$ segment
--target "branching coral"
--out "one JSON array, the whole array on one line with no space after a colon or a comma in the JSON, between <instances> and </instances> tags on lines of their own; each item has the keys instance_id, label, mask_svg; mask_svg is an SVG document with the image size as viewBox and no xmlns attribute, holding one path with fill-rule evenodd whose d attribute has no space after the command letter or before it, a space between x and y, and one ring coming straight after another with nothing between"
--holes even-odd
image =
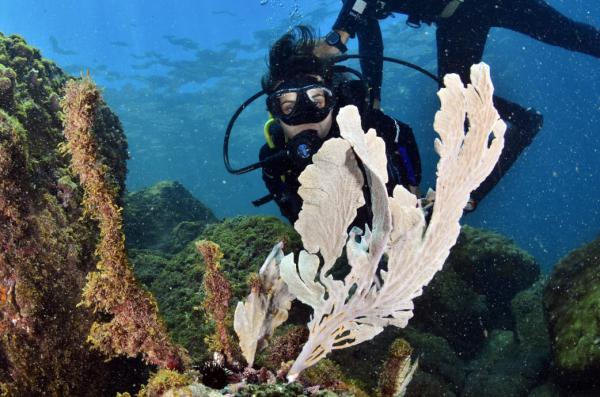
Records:
<instances>
[{"instance_id":1,"label":"branching coral","mask_svg":"<svg viewBox=\"0 0 600 397\"><path fill-rule=\"evenodd\" d=\"M136 280L126 255L122 225L121 209L116 203L117 189L109 184L107 177L107 167L99 161L97 143L92 132L100 94L89 77L79 81L72 81L67 84L63 107L65 122L64 132L68 141L67 148L72 155L71 166L73 170L79 177L84 190L83 203L88 214L99 222L100 232L100 240L96 249L99 260L96 271L89 274L87 283L83 291L83 303L96 311L111 314L110 322L93 324L89 339L100 351L110 356L117 354L135 356L141 353L148 362L164 368L181 368L187 360L186 355L181 348L170 342L165 326L159 317L156 303L151 294L140 287Z\"/></svg>"},{"instance_id":2,"label":"branching coral","mask_svg":"<svg viewBox=\"0 0 600 397\"><path fill-rule=\"evenodd\" d=\"M421 294L423 288L441 268L460 232L459 219L471 193L492 170L502 150L505 126L492 105L493 90L487 65L481 64L473 67L471 73L472 84L465 88L457 75L447 75L444 80L446 87L440 90L441 110L436 114L434 127L440 136L434 143L439 156L436 199L431 221L427 225L418 199L401 186L396 187L392 197L388 197L385 186L387 179L384 143L372 130L364 134L356 107L341 108L337 119L342 138L328 140L313 158L313 162L300 177L301 186L299 192L305 203L295 226L301 235L306 251L300 253L297 265L291 253L281 260L281 275L294 295L315 310L309 325L310 337L288 374L288 380L294 380L302 370L316 363L332 350L352 346L372 338L389 325L404 327L412 316L413 299ZM361 160L370 190L373 214L372 229L346 231L362 201L362 175L355 157ZM351 270L344 280L336 280L329 272L345 245ZM379 269L383 254L387 255L387 270ZM468 116L469 131L465 136L465 116ZM324 260L321 265L317 251Z\"/></svg>"}]
</instances>

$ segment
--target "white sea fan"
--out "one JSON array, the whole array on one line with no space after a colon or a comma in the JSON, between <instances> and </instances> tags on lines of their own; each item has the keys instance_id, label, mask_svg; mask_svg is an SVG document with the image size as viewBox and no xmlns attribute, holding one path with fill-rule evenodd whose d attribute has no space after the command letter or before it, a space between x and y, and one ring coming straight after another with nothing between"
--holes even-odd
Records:
<instances>
[{"instance_id":1,"label":"white sea fan","mask_svg":"<svg viewBox=\"0 0 600 397\"><path fill-rule=\"evenodd\" d=\"M288 380L294 380L302 370L316 363L332 350L352 346L372 338L389 325L404 327L413 314L413 301L441 268L460 232L459 219L472 191L487 177L496 163L503 147L505 126L492 103L493 88L487 64L477 64L471 68L471 84L465 88L457 75L448 75L443 79L446 87L440 90L441 110L436 113L434 127L440 136L434 143L439 156L434 210L428 227L416 197L401 186L396 187L392 197L388 197L385 185L387 180L384 142L373 131L363 132L358 111L353 105L341 109L337 119L342 138L326 141L301 176L299 193L305 202L295 226L308 252L301 251L297 265L291 254L281 260L281 276L287 284L291 293L315 310L309 324L309 338L288 374ZM362 204L362 174L355 157L361 161L370 191L373 214L372 230L345 232ZM335 280L328 272L341 254L344 244L351 270L344 280ZM388 255L387 270L376 275L383 254ZM469 118L469 131L464 134L465 116ZM317 252L324 258L321 265Z\"/></svg>"}]
</instances>

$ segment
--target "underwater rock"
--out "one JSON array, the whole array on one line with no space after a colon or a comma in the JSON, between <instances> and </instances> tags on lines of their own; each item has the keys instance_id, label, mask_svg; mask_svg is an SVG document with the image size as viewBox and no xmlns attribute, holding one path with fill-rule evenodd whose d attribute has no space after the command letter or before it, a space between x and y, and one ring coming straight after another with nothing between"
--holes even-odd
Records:
<instances>
[{"instance_id":1,"label":"underwater rock","mask_svg":"<svg viewBox=\"0 0 600 397\"><path fill-rule=\"evenodd\" d=\"M15 99L14 97L16 86L17 75L14 70L9 67L7 67L0 63L0 108L9 111L14 108Z\"/></svg>"},{"instance_id":2,"label":"underwater rock","mask_svg":"<svg viewBox=\"0 0 600 397\"><path fill-rule=\"evenodd\" d=\"M443 337L459 352L463 355L471 355L481 346L484 340L485 330L482 319L487 319L490 314L486 302L485 296L476 293L471 286L449 266L437 274L429 285L425 287L423 295L415 300L415 317L411 320L411 324L420 329Z\"/></svg>"},{"instance_id":3,"label":"underwater rock","mask_svg":"<svg viewBox=\"0 0 600 397\"><path fill-rule=\"evenodd\" d=\"M334 396L338 394L343 396L366 397L372 395L366 393L359 387L357 382L346 374L341 366L332 360L328 359L324 359L301 374L298 379L306 387L313 387L323 390L320 395L327 396Z\"/></svg>"},{"instance_id":4,"label":"underwater rock","mask_svg":"<svg viewBox=\"0 0 600 397\"><path fill-rule=\"evenodd\" d=\"M483 345L486 333L491 329L497 328L514 329L515 323L510 304L515 294L531 285L539 277L539 267L530 255L519 248L507 238L492 232L463 225L457 244L452 248L443 270L437 274L429 285L424 288L423 295L415 300L415 316L409 323L419 329L445 338L464 359L476 353Z\"/></svg>"},{"instance_id":5,"label":"underwater rock","mask_svg":"<svg viewBox=\"0 0 600 397\"><path fill-rule=\"evenodd\" d=\"M28 147L31 158L31 164L35 166L33 172L39 180L45 184L55 184L60 177L68 174L68 159L56 152L59 145L65 141L62 132L62 121L60 115L59 99L63 96L66 81L73 78L65 74L54 62L41 57L39 50L29 46L22 37L15 35L6 36L0 33L0 76L12 81L13 102L6 103L7 98L0 94L0 107L17 120L26 129L29 136ZM124 192L127 154L127 142L119 118L102 102L94 127L94 132L99 142L99 148L102 162L108 166L114 183L120 193Z\"/></svg>"},{"instance_id":6,"label":"underwater rock","mask_svg":"<svg viewBox=\"0 0 600 397\"><path fill-rule=\"evenodd\" d=\"M194 383L194 384L181 388L174 389L166 391L165 393L160 396L164 397L219 397L223 396L223 394L200 383Z\"/></svg>"},{"instance_id":7,"label":"underwater rock","mask_svg":"<svg viewBox=\"0 0 600 397\"><path fill-rule=\"evenodd\" d=\"M228 218L221 222L209 225L198 237L198 239L210 240L218 244L224 254L221 262L222 268L232 283L234 294L234 299L238 300L246 296L249 292L249 288L246 284L246 279L250 273L257 272L276 242L283 241L286 252L296 252L302 247L300 237L292 227L273 216L241 216Z\"/></svg>"},{"instance_id":8,"label":"underwater rock","mask_svg":"<svg viewBox=\"0 0 600 397\"><path fill-rule=\"evenodd\" d=\"M521 377L517 376L488 373L478 373L468 378L465 390L461 396L462 397L523 397L527 396L527 389Z\"/></svg>"},{"instance_id":9,"label":"underwater rock","mask_svg":"<svg viewBox=\"0 0 600 397\"><path fill-rule=\"evenodd\" d=\"M128 193L125 198L124 216L126 240L129 249L150 249L173 253L180 251L202 231L207 224L217 222L217 219L212 212L197 199L182 185L178 182L168 181L162 181L150 187L136 192Z\"/></svg>"},{"instance_id":10,"label":"underwater rock","mask_svg":"<svg viewBox=\"0 0 600 397\"><path fill-rule=\"evenodd\" d=\"M134 266L134 270L136 277L142 284L149 286L154 282L163 269L167 267L170 259L159 252L150 250L139 250L133 249L128 251L128 256Z\"/></svg>"},{"instance_id":11,"label":"underwater rock","mask_svg":"<svg viewBox=\"0 0 600 397\"><path fill-rule=\"evenodd\" d=\"M444 338L427 333L420 332L409 327L400 332L409 342L414 349L413 359L419 357L419 367L412 382L408 385L407 396L435 395L425 390L443 390L444 392L436 395L458 395L464 384L465 372L465 364L459 357Z\"/></svg>"},{"instance_id":12,"label":"underwater rock","mask_svg":"<svg viewBox=\"0 0 600 397\"><path fill-rule=\"evenodd\" d=\"M532 390L528 397L560 397L560 392L558 388L558 387L551 383L547 383L540 386L539 386Z\"/></svg>"},{"instance_id":13,"label":"underwater rock","mask_svg":"<svg viewBox=\"0 0 600 397\"><path fill-rule=\"evenodd\" d=\"M299 382L291 383L259 384L236 385L235 390L229 390L231 387L226 388L227 392L212 389L200 383L194 383L188 386L169 390L159 396L166 397L217 397L221 396L246 397L253 397L257 396L264 397L344 397L368 397L365 395L356 395L349 392L344 392L336 393L330 390L324 389L322 387L315 391L309 391ZM158 395L147 394L139 397L153 397Z\"/></svg>"},{"instance_id":14,"label":"underwater rock","mask_svg":"<svg viewBox=\"0 0 600 397\"><path fill-rule=\"evenodd\" d=\"M142 387L136 397L157 397L167 395L182 395L177 393L182 389L194 384L195 378L191 373L178 373L180 372L164 369L162 369L151 376L147 384Z\"/></svg>"},{"instance_id":15,"label":"underwater rock","mask_svg":"<svg viewBox=\"0 0 600 397\"><path fill-rule=\"evenodd\" d=\"M521 366L521 371L527 378L535 379L545 375L550 365L551 358L550 349L550 338L547 327L543 309L542 294L547 280L544 276L529 288L517 294L513 299L511 303L513 315L515 319L515 327L516 335L519 346L519 358L515 365Z\"/></svg>"},{"instance_id":16,"label":"underwater rock","mask_svg":"<svg viewBox=\"0 0 600 397\"><path fill-rule=\"evenodd\" d=\"M548 340L544 338L543 318L539 318L539 312L532 315L522 317L517 321L524 322L533 321L532 327L541 326L542 330L524 330L522 325L517 327L518 340L513 330L495 330L491 331L484 347L477 357L467 364L468 372L462 396L493 396L516 397L527 396L531 389L541 381L546 376L550 361ZM536 285L516 298L521 303L512 303L516 306L528 302L533 296L534 306L536 300L539 307L539 294L542 284L538 282ZM533 331L529 335L528 331Z\"/></svg>"},{"instance_id":17,"label":"underwater rock","mask_svg":"<svg viewBox=\"0 0 600 397\"><path fill-rule=\"evenodd\" d=\"M317 389L320 391L312 392L307 391L299 382L294 382L290 383L279 383L270 385L266 384L249 385L232 395L235 397L253 397L257 396L266 397L337 397L364 397L362 396L353 394L350 392L340 392L339 394L329 390Z\"/></svg>"},{"instance_id":18,"label":"underwater rock","mask_svg":"<svg viewBox=\"0 0 600 397\"><path fill-rule=\"evenodd\" d=\"M512 331L504 330L493 330L490 334L483 349L477 357L468 364L468 372L462 396L471 397L490 396L515 397L526 396L530 386L528 381L521 372L521 367L518 360L519 356L519 347Z\"/></svg>"},{"instance_id":19,"label":"underwater rock","mask_svg":"<svg viewBox=\"0 0 600 397\"><path fill-rule=\"evenodd\" d=\"M437 377L425 372L417 371L407 389L406 397L453 397L458 396L452 390L450 386Z\"/></svg>"},{"instance_id":20,"label":"underwater rock","mask_svg":"<svg viewBox=\"0 0 600 397\"><path fill-rule=\"evenodd\" d=\"M468 226L463 226L457 244L453 248L445 266L452 269L472 288L475 293L485 296L486 303L489 313L485 326L489 329L514 329L514 321L511 311L510 302L517 293L529 287L539 278L540 269L534 258L507 238L499 234L489 231Z\"/></svg>"},{"instance_id":21,"label":"underwater rock","mask_svg":"<svg viewBox=\"0 0 600 397\"><path fill-rule=\"evenodd\" d=\"M577 383L578 388L595 388L597 393L600 389L600 381L597 375L600 371L600 318L598 314L600 305L600 237L592 242L571 252L556 265L544 290L544 307L551 337L554 362L561 376L561 381L569 385Z\"/></svg>"},{"instance_id":22,"label":"underwater rock","mask_svg":"<svg viewBox=\"0 0 600 397\"><path fill-rule=\"evenodd\" d=\"M550 354L550 341L543 312L542 301L542 293L546 283L546 278L541 278L529 288L517 294L511 302L513 316L515 320L515 332L495 330L491 332L484 348L475 359L468 364L470 370L465 389L465 395L488 395L486 391L495 387L494 383L503 384L499 390L503 393L494 395L519 396L525 396L530 389L548 377L551 359Z\"/></svg>"},{"instance_id":23,"label":"underwater rock","mask_svg":"<svg viewBox=\"0 0 600 397\"><path fill-rule=\"evenodd\" d=\"M135 360L121 360L121 364L108 363L86 343L91 324L97 318L92 312L78 305L86 276L95 266L94 251L98 235L96 224L83 214L81 203L82 190L76 177L69 171L69 158L64 155L64 137L57 99L63 95L65 83L70 79L52 62L42 58L38 50L29 47L21 37L13 35L8 37L0 34L0 60L2 77L10 79L13 97L0 99L0 225L0 304L0 327L3 337L0 341L0 390L11 395L79 395L84 396L109 395L130 386L134 373L143 374L145 367ZM103 104L93 129L99 143L100 156L115 190L119 195L123 191L127 154L127 144L118 118Z\"/></svg>"}]
</instances>

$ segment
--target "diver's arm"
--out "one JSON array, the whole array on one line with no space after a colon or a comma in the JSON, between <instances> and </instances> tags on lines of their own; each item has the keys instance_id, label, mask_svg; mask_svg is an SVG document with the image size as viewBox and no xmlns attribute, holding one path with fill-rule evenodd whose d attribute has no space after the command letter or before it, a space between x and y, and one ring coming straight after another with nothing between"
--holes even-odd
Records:
<instances>
[{"instance_id":1,"label":"diver's arm","mask_svg":"<svg viewBox=\"0 0 600 397\"><path fill-rule=\"evenodd\" d=\"M367 18L364 23L360 25L357 31L359 50L359 55L369 58L367 59L361 58L360 63L363 74L370 88L370 98L374 108L378 109L380 106L383 65L384 46L381 31L378 20L374 18Z\"/></svg>"},{"instance_id":2,"label":"diver's arm","mask_svg":"<svg viewBox=\"0 0 600 397\"><path fill-rule=\"evenodd\" d=\"M343 5L331 30L338 33L340 37L340 42L345 46L350 38L355 36L360 25L368 18L374 18L376 6L376 0L343 0ZM340 55L341 51L338 47L330 45L323 41L315 49L315 55L324 58Z\"/></svg>"},{"instance_id":3,"label":"diver's arm","mask_svg":"<svg viewBox=\"0 0 600 397\"><path fill-rule=\"evenodd\" d=\"M343 0L343 5L333 26L332 29L336 31L342 35L342 32L347 32L346 41L348 37L354 37L359 28L359 25L364 22L366 18L370 18L374 17L377 0Z\"/></svg>"}]
</instances>

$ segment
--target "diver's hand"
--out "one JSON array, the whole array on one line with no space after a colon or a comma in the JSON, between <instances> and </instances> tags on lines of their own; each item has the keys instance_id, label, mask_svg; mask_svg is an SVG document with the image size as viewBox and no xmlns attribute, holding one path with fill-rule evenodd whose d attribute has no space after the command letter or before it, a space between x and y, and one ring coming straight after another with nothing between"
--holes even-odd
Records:
<instances>
[{"instance_id":1,"label":"diver's hand","mask_svg":"<svg viewBox=\"0 0 600 397\"><path fill-rule=\"evenodd\" d=\"M326 59L338 56L342 54L338 48L331 46L326 43L324 39L320 39L313 52L318 58Z\"/></svg>"},{"instance_id":2,"label":"diver's hand","mask_svg":"<svg viewBox=\"0 0 600 397\"><path fill-rule=\"evenodd\" d=\"M321 38L317 44L313 52L317 57L322 58L328 58L338 56L342 54L339 48L329 45L325 40L325 38ZM341 43L345 46L350 38L350 34L342 30L335 30L339 35Z\"/></svg>"}]
</instances>

